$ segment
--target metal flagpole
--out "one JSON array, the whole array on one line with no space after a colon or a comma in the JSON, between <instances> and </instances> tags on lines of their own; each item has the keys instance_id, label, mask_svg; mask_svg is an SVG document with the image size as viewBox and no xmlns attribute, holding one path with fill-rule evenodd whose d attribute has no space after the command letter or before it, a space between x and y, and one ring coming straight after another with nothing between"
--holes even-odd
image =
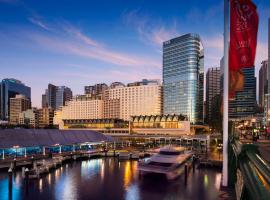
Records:
<instances>
[{"instance_id":1,"label":"metal flagpole","mask_svg":"<svg viewBox=\"0 0 270 200\"><path fill-rule=\"evenodd\" d=\"M229 0L224 0L224 56L223 63L224 67L223 72L224 70L223 79L223 159L222 180L222 184L224 187L228 186L228 96L229 76L229 54L228 56L229 50Z\"/></svg>"}]
</instances>

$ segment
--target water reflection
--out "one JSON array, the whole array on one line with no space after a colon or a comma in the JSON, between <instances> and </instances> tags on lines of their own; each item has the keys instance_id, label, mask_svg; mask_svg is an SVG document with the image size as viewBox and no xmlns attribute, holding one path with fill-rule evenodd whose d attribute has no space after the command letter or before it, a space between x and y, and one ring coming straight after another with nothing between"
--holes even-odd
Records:
<instances>
[{"instance_id":1,"label":"water reflection","mask_svg":"<svg viewBox=\"0 0 270 200\"><path fill-rule=\"evenodd\" d=\"M150 178L146 177L142 179L138 177L137 169L138 165L137 161L123 161L119 162L118 159L112 158L100 159L69 163L40 179L30 180L26 188L26 182L22 179L20 171L14 175L13 182L10 195L8 189L9 185L7 172L0 172L0 200L12 199L53 199L57 200L68 199L74 200L78 199L117 200L146 200L180 199L217 199L221 177L221 173L213 170L196 170L193 175L192 171L189 175L188 185L185 185L183 177L181 177L175 181L168 182L164 179L159 179L154 177Z\"/></svg>"}]
</instances>

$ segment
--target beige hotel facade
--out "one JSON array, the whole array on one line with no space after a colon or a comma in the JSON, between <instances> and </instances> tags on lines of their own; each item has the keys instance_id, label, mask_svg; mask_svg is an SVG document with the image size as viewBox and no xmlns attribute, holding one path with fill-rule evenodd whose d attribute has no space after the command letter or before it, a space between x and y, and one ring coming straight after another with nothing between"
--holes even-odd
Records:
<instances>
[{"instance_id":1,"label":"beige hotel facade","mask_svg":"<svg viewBox=\"0 0 270 200\"><path fill-rule=\"evenodd\" d=\"M104 91L102 96L97 98L90 95L81 95L74 97L71 101L67 102L67 105L60 108L55 114L54 124L60 124L62 120L67 120L74 119L72 120L87 119L115 119L130 120L131 116L144 115L160 115L162 110L162 87L159 81L150 80L149 82L136 82L136 84L128 84L127 86L120 84L117 86L110 87Z\"/></svg>"}]
</instances>

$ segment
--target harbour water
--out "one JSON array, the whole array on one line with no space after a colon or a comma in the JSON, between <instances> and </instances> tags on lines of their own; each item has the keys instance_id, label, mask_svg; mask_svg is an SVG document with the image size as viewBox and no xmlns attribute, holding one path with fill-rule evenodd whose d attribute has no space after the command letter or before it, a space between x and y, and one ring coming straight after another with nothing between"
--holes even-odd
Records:
<instances>
[{"instance_id":1,"label":"harbour water","mask_svg":"<svg viewBox=\"0 0 270 200\"><path fill-rule=\"evenodd\" d=\"M31 180L27 183L22 178L22 174L18 171L13 174L13 181L12 188L9 187L8 175L7 172L0 172L0 200L16 199L61 200L91 199L96 200L183 200L193 199L208 200L212 200L226 198L227 194L220 192L220 188L221 174L220 170L214 169L196 169L194 173L190 170L187 182L185 184L184 176L180 177L176 180L172 181L168 181L160 177L139 177L137 169L138 161L120 161L116 158L102 158L83 161L78 161L65 164L60 168L55 170L39 179Z\"/></svg>"}]
</instances>

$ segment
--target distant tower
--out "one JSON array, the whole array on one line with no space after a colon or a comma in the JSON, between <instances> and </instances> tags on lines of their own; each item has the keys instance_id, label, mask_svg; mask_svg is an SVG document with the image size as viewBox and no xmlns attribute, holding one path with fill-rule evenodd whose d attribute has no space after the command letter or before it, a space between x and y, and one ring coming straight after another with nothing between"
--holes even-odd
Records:
<instances>
[{"instance_id":1,"label":"distant tower","mask_svg":"<svg viewBox=\"0 0 270 200\"><path fill-rule=\"evenodd\" d=\"M209 124L212 120L211 112L212 110L214 97L215 97L218 95L220 95L220 68L218 67L214 67L216 68L209 68L206 75L206 120Z\"/></svg>"},{"instance_id":2,"label":"distant tower","mask_svg":"<svg viewBox=\"0 0 270 200\"><path fill-rule=\"evenodd\" d=\"M55 110L58 110L60 107L65 105L68 100L69 102L72 98L72 93L71 89L65 86L56 86L52 84L48 84L48 88L45 90L45 94L42 95L42 108L51 108Z\"/></svg>"}]
</instances>

